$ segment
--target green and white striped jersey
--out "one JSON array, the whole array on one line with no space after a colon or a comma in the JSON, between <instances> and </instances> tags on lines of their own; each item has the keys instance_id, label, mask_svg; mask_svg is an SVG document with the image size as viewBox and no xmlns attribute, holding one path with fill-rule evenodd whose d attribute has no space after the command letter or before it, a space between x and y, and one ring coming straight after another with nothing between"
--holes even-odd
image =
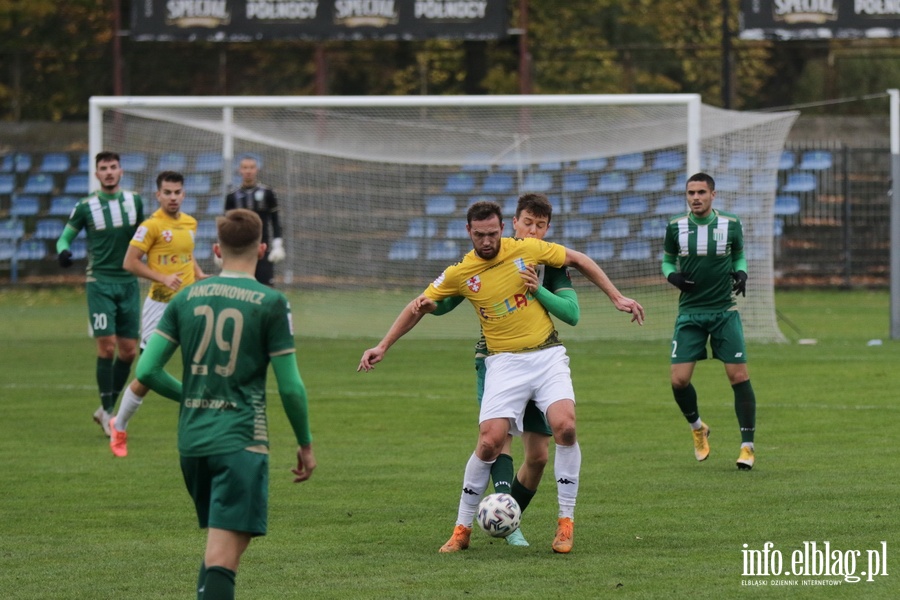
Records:
<instances>
[{"instance_id":1,"label":"green and white striped jersey","mask_svg":"<svg viewBox=\"0 0 900 600\"><path fill-rule=\"evenodd\" d=\"M85 229L87 237L88 261L86 272L88 281L124 282L134 280L135 276L123 268L123 262L130 242L138 226L144 219L143 203L140 196L131 191L120 191L114 194L108 194L98 191L79 201L70 215L67 226L77 231Z\"/></svg>"}]
</instances>

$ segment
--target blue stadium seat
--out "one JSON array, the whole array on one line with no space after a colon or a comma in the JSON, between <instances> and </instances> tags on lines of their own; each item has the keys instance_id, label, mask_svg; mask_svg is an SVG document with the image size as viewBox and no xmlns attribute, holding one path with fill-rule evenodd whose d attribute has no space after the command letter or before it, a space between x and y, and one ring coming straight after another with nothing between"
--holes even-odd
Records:
<instances>
[{"instance_id":1,"label":"blue stadium seat","mask_svg":"<svg viewBox=\"0 0 900 600\"><path fill-rule=\"evenodd\" d=\"M503 201L501 208L502 214L507 216L509 218L514 217L518 206L518 196L507 196Z\"/></svg>"},{"instance_id":2,"label":"blue stadium seat","mask_svg":"<svg viewBox=\"0 0 900 600\"><path fill-rule=\"evenodd\" d=\"M568 240L580 240L590 237L592 232L592 226L590 221L586 219L568 219L563 222L563 226L562 237Z\"/></svg>"},{"instance_id":3,"label":"blue stadium seat","mask_svg":"<svg viewBox=\"0 0 900 600\"><path fill-rule=\"evenodd\" d=\"M735 173L726 172L714 178L715 182L716 191L729 192L735 192L742 191L740 177Z\"/></svg>"},{"instance_id":4,"label":"blue stadium seat","mask_svg":"<svg viewBox=\"0 0 900 600\"><path fill-rule=\"evenodd\" d=\"M10 261L16 254L16 247L15 243L7 240L0 239L0 261Z\"/></svg>"},{"instance_id":5,"label":"blue stadium seat","mask_svg":"<svg viewBox=\"0 0 900 600\"><path fill-rule=\"evenodd\" d=\"M816 191L816 181L815 174L807 172L792 172L788 174L786 183L781 188L781 192L791 192L795 193Z\"/></svg>"},{"instance_id":6,"label":"blue stadium seat","mask_svg":"<svg viewBox=\"0 0 900 600\"><path fill-rule=\"evenodd\" d=\"M628 237L630 233L628 219L624 217L618 217L605 220L601 225L600 234L600 238L605 239L619 239Z\"/></svg>"},{"instance_id":7,"label":"blue stadium seat","mask_svg":"<svg viewBox=\"0 0 900 600\"><path fill-rule=\"evenodd\" d=\"M483 193L492 194L507 194L515 192L513 176L507 173L490 173L485 179L481 188Z\"/></svg>"},{"instance_id":8,"label":"blue stadium seat","mask_svg":"<svg viewBox=\"0 0 900 600\"><path fill-rule=\"evenodd\" d=\"M16 186L16 178L14 174L8 173L2 173L0 176L0 194L8 195L14 193Z\"/></svg>"},{"instance_id":9,"label":"blue stadium seat","mask_svg":"<svg viewBox=\"0 0 900 600\"><path fill-rule=\"evenodd\" d=\"M774 215L781 216L791 216L799 214L801 209L800 197L793 195L779 195L775 197L774 210Z\"/></svg>"},{"instance_id":10,"label":"blue stadium seat","mask_svg":"<svg viewBox=\"0 0 900 600\"><path fill-rule=\"evenodd\" d=\"M525 192L535 192L540 193L549 191L553 186L553 180L550 173L542 172L538 172L534 173L529 173L525 178L522 187Z\"/></svg>"},{"instance_id":11,"label":"blue stadium seat","mask_svg":"<svg viewBox=\"0 0 900 600\"><path fill-rule=\"evenodd\" d=\"M25 173L31 170L32 166L32 156L28 153L18 152L13 155L13 171L17 173Z\"/></svg>"},{"instance_id":12,"label":"blue stadium seat","mask_svg":"<svg viewBox=\"0 0 900 600\"><path fill-rule=\"evenodd\" d=\"M659 152L653 157L652 168L656 170L669 171L683 170L685 166L685 158L683 153L679 151L669 150L664 150Z\"/></svg>"},{"instance_id":13,"label":"blue stadium seat","mask_svg":"<svg viewBox=\"0 0 900 600\"><path fill-rule=\"evenodd\" d=\"M478 202L498 202L497 198L493 196L481 195L475 195L477 196L472 196L468 198L467 203L467 207L468 207Z\"/></svg>"},{"instance_id":14,"label":"blue stadium seat","mask_svg":"<svg viewBox=\"0 0 900 600\"><path fill-rule=\"evenodd\" d=\"M425 208L425 214L430 216L443 215L452 215L456 210L456 201L455 197L448 195L436 195L426 197Z\"/></svg>"},{"instance_id":15,"label":"blue stadium seat","mask_svg":"<svg viewBox=\"0 0 900 600\"><path fill-rule=\"evenodd\" d=\"M779 237L783 234L784 224L783 219L779 218L775 218L773 221L773 237Z\"/></svg>"},{"instance_id":16,"label":"blue stadium seat","mask_svg":"<svg viewBox=\"0 0 900 600\"><path fill-rule=\"evenodd\" d=\"M28 261L37 260L41 260L46 257L47 253L46 243L44 241L33 239L22 241L18 248L18 259Z\"/></svg>"},{"instance_id":17,"label":"blue stadium seat","mask_svg":"<svg viewBox=\"0 0 900 600\"><path fill-rule=\"evenodd\" d=\"M0 173L14 173L14 154L8 154L1 157L0 160Z\"/></svg>"},{"instance_id":18,"label":"blue stadium seat","mask_svg":"<svg viewBox=\"0 0 900 600\"><path fill-rule=\"evenodd\" d=\"M16 196L12 198L11 207L9 213L12 216L24 217L37 215L40 211L40 199L36 196Z\"/></svg>"},{"instance_id":19,"label":"blue stadium seat","mask_svg":"<svg viewBox=\"0 0 900 600\"><path fill-rule=\"evenodd\" d=\"M73 241L70 246L70 251L72 252L72 256L73 260L82 260L87 258L87 244L85 239L81 238Z\"/></svg>"},{"instance_id":20,"label":"blue stadium seat","mask_svg":"<svg viewBox=\"0 0 900 600\"><path fill-rule=\"evenodd\" d=\"M212 244L208 240L204 240L195 244L193 255L195 260L206 260L212 258Z\"/></svg>"},{"instance_id":21,"label":"blue stadium seat","mask_svg":"<svg viewBox=\"0 0 900 600\"><path fill-rule=\"evenodd\" d=\"M674 215L686 212L686 198L683 196L677 195L665 196L658 202L654 211L654 214L668 216Z\"/></svg>"},{"instance_id":22,"label":"blue stadium seat","mask_svg":"<svg viewBox=\"0 0 900 600\"><path fill-rule=\"evenodd\" d=\"M591 258L596 261L602 261L611 260L615 255L615 246L613 242L601 241L593 241L587 243L585 247L585 253Z\"/></svg>"},{"instance_id":23,"label":"blue stadium seat","mask_svg":"<svg viewBox=\"0 0 900 600\"><path fill-rule=\"evenodd\" d=\"M55 240L59 238L63 231L65 224L63 220L51 218L42 218L37 221L34 236L35 239L48 240Z\"/></svg>"},{"instance_id":24,"label":"blue stadium seat","mask_svg":"<svg viewBox=\"0 0 900 600\"><path fill-rule=\"evenodd\" d=\"M217 240L217 234L216 225L215 221L209 220L204 221L199 221L196 235L197 239L212 240Z\"/></svg>"},{"instance_id":25,"label":"blue stadium seat","mask_svg":"<svg viewBox=\"0 0 900 600\"><path fill-rule=\"evenodd\" d=\"M435 236L437 232L437 225L434 219L412 218L409 223L406 234L406 237L411 238L430 238Z\"/></svg>"},{"instance_id":26,"label":"blue stadium seat","mask_svg":"<svg viewBox=\"0 0 900 600\"><path fill-rule=\"evenodd\" d=\"M71 213L78 201L78 198L71 196L56 196L51 198L49 210L47 214L51 216L63 216L68 217Z\"/></svg>"},{"instance_id":27,"label":"blue stadium seat","mask_svg":"<svg viewBox=\"0 0 900 600\"><path fill-rule=\"evenodd\" d=\"M537 171L558 171L562 169L562 162L559 160L546 160L537 164Z\"/></svg>"},{"instance_id":28,"label":"blue stadium seat","mask_svg":"<svg viewBox=\"0 0 900 600\"><path fill-rule=\"evenodd\" d=\"M131 173L127 172L123 172L120 181L120 189L127 190L136 191L137 181L135 175ZM152 186L152 189L155 194L155 179L152 183L148 182L148 187Z\"/></svg>"},{"instance_id":29,"label":"blue stadium seat","mask_svg":"<svg viewBox=\"0 0 900 600\"><path fill-rule=\"evenodd\" d=\"M220 173L223 169L223 158L220 152L209 152L197 154L194 164L193 171L197 173Z\"/></svg>"},{"instance_id":30,"label":"blue stadium seat","mask_svg":"<svg viewBox=\"0 0 900 600\"><path fill-rule=\"evenodd\" d=\"M206 195L211 193L211 179L208 174L200 173L185 175L184 186L185 193L191 195Z\"/></svg>"},{"instance_id":31,"label":"blue stadium seat","mask_svg":"<svg viewBox=\"0 0 900 600\"><path fill-rule=\"evenodd\" d=\"M91 164L89 156L87 153L79 153L77 163L76 170L81 173L88 173L91 168Z\"/></svg>"},{"instance_id":32,"label":"blue stadium seat","mask_svg":"<svg viewBox=\"0 0 900 600\"><path fill-rule=\"evenodd\" d=\"M778 167L777 167L779 171L786 171L794 168L796 159L794 152L785 150L781 154L778 163Z\"/></svg>"},{"instance_id":33,"label":"blue stadium seat","mask_svg":"<svg viewBox=\"0 0 900 600\"><path fill-rule=\"evenodd\" d=\"M765 193L774 189L775 179L771 171L755 171L751 173L751 183L750 187L751 191L758 193Z\"/></svg>"},{"instance_id":34,"label":"blue stadium seat","mask_svg":"<svg viewBox=\"0 0 900 600\"><path fill-rule=\"evenodd\" d=\"M469 237L466 226L467 224L465 220L459 219L448 222L445 234L445 238L450 239L465 239Z\"/></svg>"},{"instance_id":35,"label":"blue stadium seat","mask_svg":"<svg viewBox=\"0 0 900 600\"><path fill-rule=\"evenodd\" d=\"M587 190L589 183L589 179L586 173L580 172L567 172L563 175L562 184L562 192L581 192Z\"/></svg>"},{"instance_id":36,"label":"blue stadium seat","mask_svg":"<svg viewBox=\"0 0 900 600\"><path fill-rule=\"evenodd\" d=\"M705 151L701 151L701 170L708 172L712 171L718 168L722 162L720 153L716 150L707 150Z\"/></svg>"},{"instance_id":37,"label":"blue stadium seat","mask_svg":"<svg viewBox=\"0 0 900 600\"><path fill-rule=\"evenodd\" d=\"M590 196L583 199L579 208L579 213L587 215L603 215L609 213L609 198L605 196Z\"/></svg>"},{"instance_id":38,"label":"blue stadium seat","mask_svg":"<svg viewBox=\"0 0 900 600\"><path fill-rule=\"evenodd\" d=\"M189 215L194 216L196 213L198 206L198 200L194 197L185 197L183 201L181 206L180 211Z\"/></svg>"},{"instance_id":39,"label":"blue stadium seat","mask_svg":"<svg viewBox=\"0 0 900 600\"><path fill-rule=\"evenodd\" d=\"M651 260L651 246L649 241L644 240L634 240L625 242L620 257L621 260Z\"/></svg>"},{"instance_id":40,"label":"blue stadium seat","mask_svg":"<svg viewBox=\"0 0 900 600\"><path fill-rule=\"evenodd\" d=\"M0 220L0 239L9 240L17 240L23 237L25 232L24 222L18 219L6 219L4 220Z\"/></svg>"},{"instance_id":41,"label":"blue stadium seat","mask_svg":"<svg viewBox=\"0 0 900 600\"><path fill-rule=\"evenodd\" d=\"M685 174L680 174L676 176L674 181L672 185L669 189L671 191L680 193L684 193L686 189L686 184L688 176Z\"/></svg>"},{"instance_id":42,"label":"blue stadium seat","mask_svg":"<svg viewBox=\"0 0 900 600\"><path fill-rule=\"evenodd\" d=\"M728 206L727 211L735 214L743 219L748 216L753 215L759 212L762 206L761 201L755 198L743 197L738 196L731 201Z\"/></svg>"},{"instance_id":43,"label":"blue stadium seat","mask_svg":"<svg viewBox=\"0 0 900 600\"><path fill-rule=\"evenodd\" d=\"M605 169L608 164L608 159L603 157L597 158L583 159L576 162L576 168L585 171L599 171Z\"/></svg>"},{"instance_id":44,"label":"blue stadium seat","mask_svg":"<svg viewBox=\"0 0 900 600\"><path fill-rule=\"evenodd\" d=\"M205 214L210 215L220 215L224 214L224 198L211 198L208 202L206 207Z\"/></svg>"},{"instance_id":45,"label":"blue stadium seat","mask_svg":"<svg viewBox=\"0 0 900 600\"><path fill-rule=\"evenodd\" d=\"M448 177L443 190L448 193L467 193L472 191L475 186L475 181L473 175L466 173L456 173L449 176Z\"/></svg>"},{"instance_id":46,"label":"blue stadium seat","mask_svg":"<svg viewBox=\"0 0 900 600\"><path fill-rule=\"evenodd\" d=\"M63 191L64 194L68 194L82 196L86 196L89 192L89 182L87 174L75 174L69 176L66 181Z\"/></svg>"},{"instance_id":47,"label":"blue stadium seat","mask_svg":"<svg viewBox=\"0 0 900 600\"><path fill-rule=\"evenodd\" d=\"M419 242L414 240L396 240L390 247L388 255L388 259L394 261L399 261L414 260L418 258L420 253Z\"/></svg>"},{"instance_id":48,"label":"blue stadium seat","mask_svg":"<svg viewBox=\"0 0 900 600\"><path fill-rule=\"evenodd\" d=\"M469 153L465 158L465 161L461 168L464 171L489 171L491 168L491 164L492 158L491 154L484 152Z\"/></svg>"},{"instance_id":49,"label":"blue stadium seat","mask_svg":"<svg viewBox=\"0 0 900 600\"><path fill-rule=\"evenodd\" d=\"M649 171L638 175L633 187L633 191L649 193L663 191L666 187L666 177L663 171Z\"/></svg>"},{"instance_id":50,"label":"blue stadium seat","mask_svg":"<svg viewBox=\"0 0 900 600\"><path fill-rule=\"evenodd\" d=\"M623 215L637 215L646 214L649 210L649 204L646 196L637 195L635 196L629 196L621 198L616 214Z\"/></svg>"},{"instance_id":51,"label":"blue stadium seat","mask_svg":"<svg viewBox=\"0 0 900 600\"><path fill-rule=\"evenodd\" d=\"M662 239L664 238L667 225L666 219L656 218L642 220L641 228L638 235L642 238Z\"/></svg>"},{"instance_id":52,"label":"blue stadium seat","mask_svg":"<svg viewBox=\"0 0 900 600\"><path fill-rule=\"evenodd\" d=\"M434 241L429 244L426 254L426 259L431 260L454 261L458 259L462 256L459 249L457 242L450 240L444 240L440 241Z\"/></svg>"},{"instance_id":53,"label":"blue stadium seat","mask_svg":"<svg viewBox=\"0 0 900 600\"><path fill-rule=\"evenodd\" d=\"M44 155L42 159L39 171L43 173L65 173L70 169L71 163L69 155L61 152L52 152Z\"/></svg>"},{"instance_id":54,"label":"blue stadium seat","mask_svg":"<svg viewBox=\"0 0 900 600\"><path fill-rule=\"evenodd\" d=\"M145 153L140 152L138 153L128 153L120 155L120 165L125 172L143 172L147 170L148 166L148 159Z\"/></svg>"},{"instance_id":55,"label":"blue stadium seat","mask_svg":"<svg viewBox=\"0 0 900 600\"><path fill-rule=\"evenodd\" d=\"M753 153L744 151L735 151L730 156L727 163L726 168L730 170L750 170L756 168L756 160Z\"/></svg>"},{"instance_id":56,"label":"blue stadium seat","mask_svg":"<svg viewBox=\"0 0 900 600\"><path fill-rule=\"evenodd\" d=\"M607 193L612 193L625 191L629 187L630 183L628 176L624 172L615 171L601 174L596 187L596 191Z\"/></svg>"},{"instance_id":57,"label":"blue stadium seat","mask_svg":"<svg viewBox=\"0 0 900 600\"><path fill-rule=\"evenodd\" d=\"M23 193L28 194L46 195L52 193L54 186L54 180L52 175L41 173L33 174L28 177L23 187Z\"/></svg>"},{"instance_id":58,"label":"blue stadium seat","mask_svg":"<svg viewBox=\"0 0 900 600\"><path fill-rule=\"evenodd\" d=\"M831 152L822 150L806 151L801 156L800 162L798 166L799 170L824 170L833 167L833 157Z\"/></svg>"},{"instance_id":59,"label":"blue stadium seat","mask_svg":"<svg viewBox=\"0 0 900 600\"><path fill-rule=\"evenodd\" d=\"M187 163L187 158L183 153L175 152L171 152L160 155L156 169L157 172L167 170L182 172L186 169Z\"/></svg>"},{"instance_id":60,"label":"blue stadium seat","mask_svg":"<svg viewBox=\"0 0 900 600\"><path fill-rule=\"evenodd\" d=\"M639 152L617 156L614 160L613 169L628 171L636 171L642 169L644 166L644 154Z\"/></svg>"}]
</instances>

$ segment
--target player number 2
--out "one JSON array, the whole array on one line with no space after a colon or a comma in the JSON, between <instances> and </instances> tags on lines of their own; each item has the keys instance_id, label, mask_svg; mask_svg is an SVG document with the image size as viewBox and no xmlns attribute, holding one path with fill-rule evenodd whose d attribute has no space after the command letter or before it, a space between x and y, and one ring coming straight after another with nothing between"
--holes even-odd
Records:
<instances>
[{"instance_id":1,"label":"player number 2","mask_svg":"<svg viewBox=\"0 0 900 600\"><path fill-rule=\"evenodd\" d=\"M203 305L194 308L194 314L205 318L205 326L200 343L192 359L195 364L201 363L214 336L216 347L220 350L228 354L228 362L224 365L217 365L213 368L217 374L223 377L227 377L233 374L236 366L242 333L243 325L243 316L241 312L232 308L226 308L216 315L210 306ZM233 322L230 338L225 338L226 327L229 321Z\"/></svg>"},{"instance_id":2,"label":"player number 2","mask_svg":"<svg viewBox=\"0 0 900 600\"><path fill-rule=\"evenodd\" d=\"M673 340L672 343L672 352L671 357L676 359L677 355L677 341Z\"/></svg>"}]
</instances>

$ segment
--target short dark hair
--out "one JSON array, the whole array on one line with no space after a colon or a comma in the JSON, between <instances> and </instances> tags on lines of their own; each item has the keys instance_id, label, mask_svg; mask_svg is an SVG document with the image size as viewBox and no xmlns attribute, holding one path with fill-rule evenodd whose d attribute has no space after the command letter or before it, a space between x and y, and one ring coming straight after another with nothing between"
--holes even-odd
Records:
<instances>
[{"instance_id":1,"label":"short dark hair","mask_svg":"<svg viewBox=\"0 0 900 600\"><path fill-rule=\"evenodd\" d=\"M184 183L184 176L179 172L168 170L166 170L159 173L156 179L156 186L157 190L160 190L163 182Z\"/></svg>"},{"instance_id":2,"label":"short dark hair","mask_svg":"<svg viewBox=\"0 0 900 600\"><path fill-rule=\"evenodd\" d=\"M492 215L496 215L501 224L503 223L501 207L496 202L488 201L480 201L472 204L467 211L467 224L471 224L474 221L480 221L489 219Z\"/></svg>"},{"instance_id":3,"label":"short dark hair","mask_svg":"<svg viewBox=\"0 0 900 600\"><path fill-rule=\"evenodd\" d=\"M95 167L99 166L99 162L109 162L113 161L121 163L120 155L118 153L110 151L100 151L95 157Z\"/></svg>"},{"instance_id":4,"label":"short dark hair","mask_svg":"<svg viewBox=\"0 0 900 600\"><path fill-rule=\"evenodd\" d=\"M546 217L549 224L552 218L552 206L548 199L544 194L536 193L527 193L520 196L518 200L515 217L518 219L522 211L525 209L537 217Z\"/></svg>"},{"instance_id":5,"label":"short dark hair","mask_svg":"<svg viewBox=\"0 0 900 600\"><path fill-rule=\"evenodd\" d=\"M258 246L262 238L262 222L259 216L252 210L239 208L227 211L224 216L216 217L217 234L219 243L235 253L242 253L252 246Z\"/></svg>"},{"instance_id":6,"label":"short dark hair","mask_svg":"<svg viewBox=\"0 0 900 600\"><path fill-rule=\"evenodd\" d=\"M686 184L692 182L702 182L706 183L710 191L715 191L715 182L713 177L703 172L698 172L688 178Z\"/></svg>"}]
</instances>

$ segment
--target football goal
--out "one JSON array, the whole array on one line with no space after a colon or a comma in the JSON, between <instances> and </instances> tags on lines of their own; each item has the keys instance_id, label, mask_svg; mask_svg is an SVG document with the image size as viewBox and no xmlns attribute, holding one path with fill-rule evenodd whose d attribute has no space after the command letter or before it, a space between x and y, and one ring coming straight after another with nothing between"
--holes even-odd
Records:
<instances>
[{"instance_id":1,"label":"football goal","mask_svg":"<svg viewBox=\"0 0 900 600\"><path fill-rule=\"evenodd\" d=\"M773 298L773 242L779 232L773 213L779 160L796 113L746 113L704 106L697 94L655 95L368 97L93 97L90 104L90 152L119 151L126 173L124 184L153 201L155 175L162 169L180 170L186 175L186 209L201 221L196 256L211 271L209 222L222 211L226 191L238 183L236 164L245 155L259 159L261 181L274 188L279 200L288 259L276 267L278 286L298 293L301 332L331 336L380 336L404 303L472 247L465 232L465 212L470 203L488 198L502 205L507 234L511 234L516 199L522 192L544 192L555 206L548 238L589 254L604 268L622 292L640 301L648 311L647 324L639 330L579 273L572 273L582 307L582 321L577 327L559 326L564 339L665 339L671 334L678 293L662 276L660 265L664 226L671 215L685 211L684 184L687 175L702 170L716 178L718 194L714 207L739 214L743 221L750 275L747 296L738 301L749 340L782 341ZM466 325L431 329L438 336L472 337L477 329L468 314Z\"/></svg>"}]
</instances>

